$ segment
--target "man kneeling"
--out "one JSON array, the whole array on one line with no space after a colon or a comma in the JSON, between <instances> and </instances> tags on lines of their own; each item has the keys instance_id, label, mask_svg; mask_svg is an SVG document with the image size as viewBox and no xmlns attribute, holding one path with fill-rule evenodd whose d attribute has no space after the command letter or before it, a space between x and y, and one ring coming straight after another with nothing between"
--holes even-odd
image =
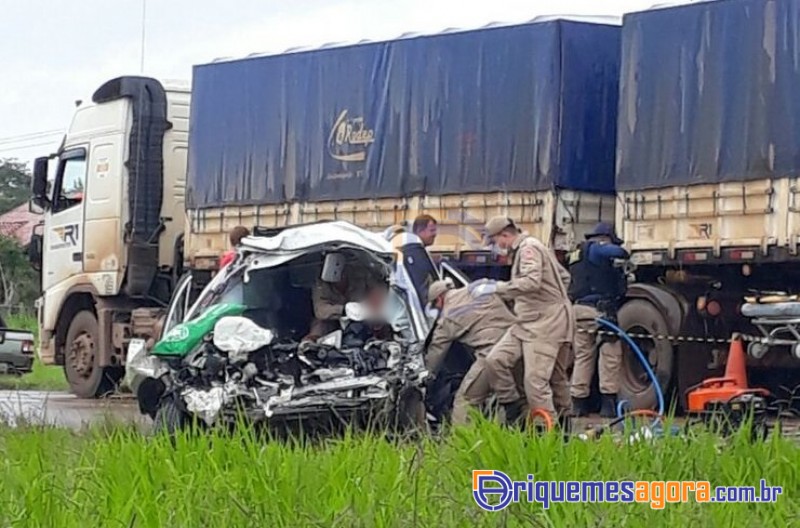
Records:
<instances>
[{"instance_id":1,"label":"man kneeling","mask_svg":"<svg viewBox=\"0 0 800 528\"><path fill-rule=\"evenodd\" d=\"M515 317L499 296L490 294L475 299L466 288L454 289L450 281L440 280L431 284L429 291L430 304L438 310L439 314L426 357L426 365L431 374L435 376L442 364L451 344L458 342L475 350L475 361L465 376L455 396L452 414L452 424L466 424L469 407L481 405L491 394L489 382L485 368L485 357L515 321Z\"/></svg>"}]
</instances>

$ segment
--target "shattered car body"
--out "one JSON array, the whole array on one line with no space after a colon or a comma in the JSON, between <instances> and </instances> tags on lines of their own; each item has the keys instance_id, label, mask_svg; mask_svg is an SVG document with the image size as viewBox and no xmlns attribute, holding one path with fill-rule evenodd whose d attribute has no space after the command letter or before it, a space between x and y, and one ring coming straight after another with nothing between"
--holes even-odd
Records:
<instances>
[{"instance_id":1,"label":"shattered car body","mask_svg":"<svg viewBox=\"0 0 800 528\"><path fill-rule=\"evenodd\" d=\"M305 423L336 420L349 423L383 420L424 423L424 390L427 374L422 356L428 323L414 294L398 280L394 249L384 238L342 221L292 227L244 240L236 260L213 278L191 305L179 287L171 304L161 339L150 351L140 341L130 344L126 368L143 412L154 418L158 427L174 430L193 418L209 426L220 424L233 425L244 417L251 422L301 421ZM331 331L319 337L308 334L321 313L317 291L357 290L354 285L356 275L369 286L334 308L336 318L324 321Z\"/></svg>"}]
</instances>

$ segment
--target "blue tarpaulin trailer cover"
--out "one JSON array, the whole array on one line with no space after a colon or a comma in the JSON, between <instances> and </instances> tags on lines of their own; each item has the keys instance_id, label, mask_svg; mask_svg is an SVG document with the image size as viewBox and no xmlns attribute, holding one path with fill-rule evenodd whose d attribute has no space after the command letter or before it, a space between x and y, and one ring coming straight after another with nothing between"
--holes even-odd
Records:
<instances>
[{"instance_id":1,"label":"blue tarpaulin trailer cover","mask_svg":"<svg viewBox=\"0 0 800 528\"><path fill-rule=\"evenodd\" d=\"M684 185L729 182L796 176L800 173L800 0L721 0L711 2L631 14L624 17L616 186L621 191Z\"/></svg>"},{"instance_id":2,"label":"blue tarpaulin trailer cover","mask_svg":"<svg viewBox=\"0 0 800 528\"><path fill-rule=\"evenodd\" d=\"M438 195L494 191L528 191L558 188L613 193L621 30L619 26L558 19L512 26L489 27L475 30L250 58L195 66L193 77L187 203L190 208L330 200L401 197L422 194Z\"/></svg>"}]
</instances>

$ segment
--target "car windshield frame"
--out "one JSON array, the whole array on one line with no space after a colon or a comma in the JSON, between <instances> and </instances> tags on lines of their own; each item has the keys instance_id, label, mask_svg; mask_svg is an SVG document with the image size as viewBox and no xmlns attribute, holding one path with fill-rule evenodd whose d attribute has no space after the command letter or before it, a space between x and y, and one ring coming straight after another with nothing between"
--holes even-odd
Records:
<instances>
[{"instance_id":1,"label":"car windshield frame","mask_svg":"<svg viewBox=\"0 0 800 528\"><path fill-rule=\"evenodd\" d=\"M238 287L244 287L246 273L259 268L253 264L257 259L259 254L255 253L246 257L244 261L238 264L233 264L228 268L221 270L203 290L187 312L182 322L190 321L200 316L217 303L229 292ZM397 313L396 317L387 317L387 324L391 325L396 333L406 336L410 335L412 342L424 342L426 335L424 327L420 326L419 319L423 314L418 314L415 319L413 312L414 310L412 300L407 290L395 281L396 270L392 269L387 285L389 287L386 308L391 309L388 299L395 299L400 302L393 302L394 307L402 307L402 313ZM280 265L290 265L290 261Z\"/></svg>"}]
</instances>

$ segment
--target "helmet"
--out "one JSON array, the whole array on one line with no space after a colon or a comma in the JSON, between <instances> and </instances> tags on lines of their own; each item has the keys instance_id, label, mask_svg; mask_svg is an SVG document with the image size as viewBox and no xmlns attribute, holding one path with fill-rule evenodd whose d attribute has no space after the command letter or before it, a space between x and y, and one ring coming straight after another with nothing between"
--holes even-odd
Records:
<instances>
[{"instance_id":1,"label":"helmet","mask_svg":"<svg viewBox=\"0 0 800 528\"><path fill-rule=\"evenodd\" d=\"M618 237L613 226L607 222L600 222L592 230L584 236L588 240L595 237L604 236L610 237L613 243L619 245L623 245L624 241Z\"/></svg>"}]
</instances>

